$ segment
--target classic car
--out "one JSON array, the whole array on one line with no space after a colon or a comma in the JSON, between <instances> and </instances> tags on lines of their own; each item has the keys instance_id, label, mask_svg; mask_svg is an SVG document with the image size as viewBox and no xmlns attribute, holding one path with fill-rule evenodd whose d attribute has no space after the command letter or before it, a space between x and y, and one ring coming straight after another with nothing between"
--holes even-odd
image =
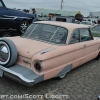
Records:
<instances>
[{"instance_id":1,"label":"classic car","mask_svg":"<svg viewBox=\"0 0 100 100\"><path fill-rule=\"evenodd\" d=\"M90 27L93 26L93 23L88 21L81 21L80 24L82 24L86 25Z\"/></svg>"},{"instance_id":2,"label":"classic car","mask_svg":"<svg viewBox=\"0 0 100 100\"><path fill-rule=\"evenodd\" d=\"M95 24L95 25L91 27L91 31L93 36L96 37L100 37L100 24Z\"/></svg>"},{"instance_id":3,"label":"classic car","mask_svg":"<svg viewBox=\"0 0 100 100\"><path fill-rule=\"evenodd\" d=\"M34 18L35 17L31 14L28 14L24 12L18 10L7 8L4 3L3 0L0 0L0 29L17 29L20 34L22 34L26 31L27 27L31 24ZM13 34L5 33L7 34L5 35L13 36ZM0 36L4 36L5 34L3 35L4 34L0 34Z\"/></svg>"},{"instance_id":4,"label":"classic car","mask_svg":"<svg viewBox=\"0 0 100 100\"><path fill-rule=\"evenodd\" d=\"M73 69L93 59L99 59L100 57L100 38L93 38L89 27L85 25L75 24L62 22L50 21L40 21L38 22L32 23L24 34L20 37L6 37L0 38L0 77L6 76L23 84L28 86L32 86L42 81L47 79L59 77L60 78L64 78L67 73Z\"/></svg>"}]
</instances>

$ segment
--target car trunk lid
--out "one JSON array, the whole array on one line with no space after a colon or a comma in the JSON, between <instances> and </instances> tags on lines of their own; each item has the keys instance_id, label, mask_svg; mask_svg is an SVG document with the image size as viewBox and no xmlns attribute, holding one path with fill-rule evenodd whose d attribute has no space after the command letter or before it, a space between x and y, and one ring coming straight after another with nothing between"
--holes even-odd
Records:
<instances>
[{"instance_id":1,"label":"car trunk lid","mask_svg":"<svg viewBox=\"0 0 100 100\"><path fill-rule=\"evenodd\" d=\"M11 37L10 39L14 42L17 48L17 49L19 56L23 56L24 57L30 58L35 54L41 51L51 47L53 45L46 43L42 42L30 39L23 38L19 37Z\"/></svg>"}]
</instances>

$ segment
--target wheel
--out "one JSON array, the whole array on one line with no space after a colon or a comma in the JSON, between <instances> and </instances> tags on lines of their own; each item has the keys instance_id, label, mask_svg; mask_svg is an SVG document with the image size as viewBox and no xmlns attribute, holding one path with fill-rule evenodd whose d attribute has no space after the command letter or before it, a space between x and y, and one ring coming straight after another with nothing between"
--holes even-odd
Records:
<instances>
[{"instance_id":1,"label":"wheel","mask_svg":"<svg viewBox=\"0 0 100 100\"><path fill-rule=\"evenodd\" d=\"M60 79L63 79L66 75L66 73L63 74L57 77Z\"/></svg>"},{"instance_id":2,"label":"wheel","mask_svg":"<svg viewBox=\"0 0 100 100\"><path fill-rule=\"evenodd\" d=\"M100 58L100 52L97 57L94 59L99 60Z\"/></svg>"},{"instance_id":3,"label":"wheel","mask_svg":"<svg viewBox=\"0 0 100 100\"><path fill-rule=\"evenodd\" d=\"M9 32L3 32L0 36L1 37L12 37L13 35Z\"/></svg>"},{"instance_id":4,"label":"wheel","mask_svg":"<svg viewBox=\"0 0 100 100\"><path fill-rule=\"evenodd\" d=\"M22 21L19 27L19 29L18 29L21 34L24 34L28 27L29 27L30 23L26 20L25 20L23 21Z\"/></svg>"},{"instance_id":5,"label":"wheel","mask_svg":"<svg viewBox=\"0 0 100 100\"><path fill-rule=\"evenodd\" d=\"M10 67L15 64L15 63L17 59L17 54L18 56L17 52L17 49L14 43L12 42L14 41L12 41L7 38L0 38L0 65L7 67Z\"/></svg>"}]
</instances>

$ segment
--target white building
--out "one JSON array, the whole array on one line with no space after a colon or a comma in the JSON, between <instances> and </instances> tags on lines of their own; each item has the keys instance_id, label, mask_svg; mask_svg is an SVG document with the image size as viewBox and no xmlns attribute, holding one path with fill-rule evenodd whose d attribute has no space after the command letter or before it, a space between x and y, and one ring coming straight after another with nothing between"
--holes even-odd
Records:
<instances>
[{"instance_id":1,"label":"white building","mask_svg":"<svg viewBox=\"0 0 100 100\"><path fill-rule=\"evenodd\" d=\"M100 17L100 11L96 12L90 12L89 15L91 17Z\"/></svg>"}]
</instances>

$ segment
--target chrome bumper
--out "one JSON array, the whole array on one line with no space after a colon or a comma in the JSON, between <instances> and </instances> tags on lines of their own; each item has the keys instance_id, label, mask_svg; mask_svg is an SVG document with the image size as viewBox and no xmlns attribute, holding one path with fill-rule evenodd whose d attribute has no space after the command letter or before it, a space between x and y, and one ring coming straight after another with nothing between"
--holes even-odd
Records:
<instances>
[{"instance_id":1,"label":"chrome bumper","mask_svg":"<svg viewBox=\"0 0 100 100\"><path fill-rule=\"evenodd\" d=\"M16 80L16 81L21 83L27 86L32 86L37 83L38 83L43 80L44 76L40 76L36 74L30 69L27 68L20 65L15 65L9 68L7 68L3 66L0 65L0 77L6 76L14 80Z\"/></svg>"}]
</instances>

